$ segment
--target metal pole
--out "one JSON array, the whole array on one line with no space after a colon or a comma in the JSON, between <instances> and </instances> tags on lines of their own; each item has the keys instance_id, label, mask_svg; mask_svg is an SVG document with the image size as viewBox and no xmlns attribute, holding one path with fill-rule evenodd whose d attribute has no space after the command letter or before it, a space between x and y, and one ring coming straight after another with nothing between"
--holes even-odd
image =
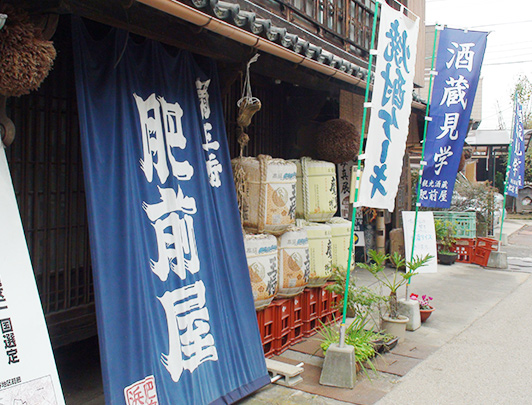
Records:
<instances>
[{"instance_id":1,"label":"metal pole","mask_svg":"<svg viewBox=\"0 0 532 405\"><path fill-rule=\"evenodd\" d=\"M352 214L351 233L347 268L346 273L346 280L344 293L342 322L340 326L340 338L339 347L344 347L345 341L347 302L349 289L351 265L353 253L354 237L354 231L356 220L356 206L358 199L358 188L360 177L361 162L362 158L364 136L366 123L369 93L369 89L371 81L373 54L376 30L379 1L376 1L374 17L373 21L368 70L365 94L363 115L357 167Z\"/></svg>"},{"instance_id":2,"label":"metal pole","mask_svg":"<svg viewBox=\"0 0 532 405\"><path fill-rule=\"evenodd\" d=\"M515 112L517 103L517 90L514 96L514 116L512 120L513 121L512 130L510 137L509 147L508 148L507 163L505 183L504 192L502 213L501 216L501 223L499 239L498 244L498 251L500 251L501 247L502 234L503 230L503 226L505 215L505 209L507 193L508 185L508 181L511 165L511 157L513 150L513 135L516 128L517 121L515 116Z\"/></svg>"}]
</instances>

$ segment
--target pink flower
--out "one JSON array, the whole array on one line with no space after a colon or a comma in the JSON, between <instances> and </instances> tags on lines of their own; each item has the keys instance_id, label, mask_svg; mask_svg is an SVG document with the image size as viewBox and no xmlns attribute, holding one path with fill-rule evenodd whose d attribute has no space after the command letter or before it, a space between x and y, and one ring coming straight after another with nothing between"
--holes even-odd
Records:
<instances>
[{"instance_id":1,"label":"pink flower","mask_svg":"<svg viewBox=\"0 0 532 405\"><path fill-rule=\"evenodd\" d=\"M427 295L423 295L420 299L418 294L411 293L413 294L410 295L410 299L419 301L420 309L431 309L430 301L434 300L433 299L433 298Z\"/></svg>"}]
</instances>

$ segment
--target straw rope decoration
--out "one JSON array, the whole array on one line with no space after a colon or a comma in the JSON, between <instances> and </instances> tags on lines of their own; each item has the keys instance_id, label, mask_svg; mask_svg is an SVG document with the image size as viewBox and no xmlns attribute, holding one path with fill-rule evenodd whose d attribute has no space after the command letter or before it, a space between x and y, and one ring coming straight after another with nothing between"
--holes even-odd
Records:
<instances>
[{"instance_id":1,"label":"straw rope decoration","mask_svg":"<svg viewBox=\"0 0 532 405\"><path fill-rule=\"evenodd\" d=\"M261 106L260 100L252 95L250 77L250 65L258 60L259 54L255 54L247 64L245 80L241 98L237 103L239 110L237 118L237 141L240 146L240 151L239 158L235 160L234 167L234 178L236 191L242 226L244 221L244 209L248 203L247 200L248 188L246 184L246 174L243 168L242 163L244 153L244 149L248 144L250 139L249 135L244 130L250 125L253 115L260 110ZM261 176L261 192L262 190L262 174ZM259 222L260 220L261 211L259 211ZM264 214L262 214L262 220L264 220Z\"/></svg>"},{"instance_id":2,"label":"straw rope decoration","mask_svg":"<svg viewBox=\"0 0 532 405\"><path fill-rule=\"evenodd\" d=\"M16 8L8 4L0 4L0 13L8 15L5 25L0 32L0 94L6 96L19 96L27 94L34 90L38 89L51 70L56 55L56 51L52 42L44 39L41 30L32 23L27 13L21 9Z\"/></svg>"},{"instance_id":3,"label":"straw rope decoration","mask_svg":"<svg viewBox=\"0 0 532 405\"><path fill-rule=\"evenodd\" d=\"M308 166L308 162L312 159L308 157L302 157L300 161L301 163L302 184L303 198L303 211L304 211L303 215L305 220L309 221L310 212L309 211L309 185Z\"/></svg>"},{"instance_id":4,"label":"straw rope decoration","mask_svg":"<svg viewBox=\"0 0 532 405\"><path fill-rule=\"evenodd\" d=\"M258 219L257 232L262 233L265 227L265 203L267 196L267 171L268 165L272 158L270 155L258 154L260 176L259 199L258 215Z\"/></svg>"},{"instance_id":5,"label":"straw rope decoration","mask_svg":"<svg viewBox=\"0 0 532 405\"><path fill-rule=\"evenodd\" d=\"M233 170L236 193L237 193L237 201L240 213L241 224L243 227L244 217L244 210L247 203L247 197L248 189L247 185L245 181L246 175L242 165L243 155L243 150L249 141L249 136L243 132L242 127L237 127L237 133L239 133L238 139L237 139L240 146L240 153L239 157L235 161Z\"/></svg>"}]
</instances>

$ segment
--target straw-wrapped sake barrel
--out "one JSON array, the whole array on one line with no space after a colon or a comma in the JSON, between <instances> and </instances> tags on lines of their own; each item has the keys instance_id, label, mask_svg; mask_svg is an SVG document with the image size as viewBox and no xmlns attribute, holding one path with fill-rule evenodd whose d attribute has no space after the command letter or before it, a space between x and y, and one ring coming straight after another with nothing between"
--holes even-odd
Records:
<instances>
[{"instance_id":1,"label":"straw-wrapped sake barrel","mask_svg":"<svg viewBox=\"0 0 532 405\"><path fill-rule=\"evenodd\" d=\"M333 217L327 224L331 226L332 256L332 266L342 270L344 274L348 263L350 239L352 226L351 222L340 217ZM354 267L354 247L351 263L351 271Z\"/></svg>"},{"instance_id":2,"label":"straw-wrapped sake barrel","mask_svg":"<svg viewBox=\"0 0 532 405\"><path fill-rule=\"evenodd\" d=\"M313 160L307 157L304 157L299 160L293 160L297 166L297 183L296 216L312 222L325 222L331 219L337 211L337 195L336 168L335 164L324 161Z\"/></svg>"},{"instance_id":3,"label":"straw-wrapped sake barrel","mask_svg":"<svg viewBox=\"0 0 532 405\"><path fill-rule=\"evenodd\" d=\"M282 159L273 159L267 155L259 155L258 158L247 157L232 159L234 175L241 169L245 172L244 199L242 206L243 225L246 230L259 233L266 232L278 235L282 234L287 228L295 222L296 194L296 164Z\"/></svg>"},{"instance_id":4,"label":"straw-wrapped sake barrel","mask_svg":"<svg viewBox=\"0 0 532 405\"><path fill-rule=\"evenodd\" d=\"M331 275L332 257L331 227L326 224L312 223L308 223L303 227L307 232L309 247L310 266L309 287L319 287L325 284Z\"/></svg>"},{"instance_id":5,"label":"straw-wrapped sake barrel","mask_svg":"<svg viewBox=\"0 0 532 405\"><path fill-rule=\"evenodd\" d=\"M259 310L268 306L276 295L278 287L278 268L277 245L277 240L274 235L260 234L261 235L246 234L244 240L246 255L253 293L255 308Z\"/></svg>"},{"instance_id":6,"label":"straw-wrapped sake barrel","mask_svg":"<svg viewBox=\"0 0 532 405\"><path fill-rule=\"evenodd\" d=\"M296 228L286 232L282 235L278 237L279 278L279 283L278 296L285 298L291 297L300 294L308 284L310 274L309 247L306 229Z\"/></svg>"}]
</instances>

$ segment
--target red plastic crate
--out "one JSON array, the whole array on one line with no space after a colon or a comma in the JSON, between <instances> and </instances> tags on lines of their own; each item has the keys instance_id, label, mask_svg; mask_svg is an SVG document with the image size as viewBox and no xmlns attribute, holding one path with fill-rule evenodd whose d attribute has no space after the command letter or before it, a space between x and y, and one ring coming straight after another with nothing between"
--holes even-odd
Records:
<instances>
[{"instance_id":1,"label":"red plastic crate","mask_svg":"<svg viewBox=\"0 0 532 405\"><path fill-rule=\"evenodd\" d=\"M304 337L303 330L303 323L299 324L301 325L295 326L293 327L291 331L291 339L292 343L290 344L294 344L300 342L303 338Z\"/></svg>"},{"instance_id":2,"label":"red plastic crate","mask_svg":"<svg viewBox=\"0 0 532 405\"><path fill-rule=\"evenodd\" d=\"M292 335L292 330L288 330L287 332L282 334L279 338L275 339L274 343L275 349L275 354L278 355L282 353L288 349L292 343L291 337Z\"/></svg>"},{"instance_id":3,"label":"red plastic crate","mask_svg":"<svg viewBox=\"0 0 532 405\"><path fill-rule=\"evenodd\" d=\"M478 238L477 239L476 248L482 248L490 250L498 250L498 241L494 239L485 237L480 237Z\"/></svg>"},{"instance_id":4,"label":"red plastic crate","mask_svg":"<svg viewBox=\"0 0 532 405\"><path fill-rule=\"evenodd\" d=\"M292 310L291 308L293 319L293 325L294 327L299 326L301 326L303 322L303 295L299 295L294 297L291 300Z\"/></svg>"},{"instance_id":5,"label":"red plastic crate","mask_svg":"<svg viewBox=\"0 0 532 405\"><path fill-rule=\"evenodd\" d=\"M333 292L331 292L331 303L330 301L331 314L334 314L338 319L338 314L342 313L341 312L341 309L343 305L343 295Z\"/></svg>"},{"instance_id":6,"label":"red plastic crate","mask_svg":"<svg viewBox=\"0 0 532 405\"><path fill-rule=\"evenodd\" d=\"M457 238L455 244L455 245L460 246L468 246L473 247L475 246L477 242L476 239L470 238Z\"/></svg>"},{"instance_id":7,"label":"red plastic crate","mask_svg":"<svg viewBox=\"0 0 532 405\"><path fill-rule=\"evenodd\" d=\"M481 247L477 247L476 249L475 247L473 262L474 263L484 267L486 267L492 250Z\"/></svg>"},{"instance_id":8,"label":"red plastic crate","mask_svg":"<svg viewBox=\"0 0 532 405\"><path fill-rule=\"evenodd\" d=\"M306 288L302 295L302 318L303 322L307 322L313 320L317 318L319 309L318 304L320 288Z\"/></svg>"},{"instance_id":9,"label":"red plastic crate","mask_svg":"<svg viewBox=\"0 0 532 405\"><path fill-rule=\"evenodd\" d=\"M313 320L303 322L303 336L305 337L309 337L315 334L319 325L318 319L314 318Z\"/></svg>"},{"instance_id":10,"label":"red plastic crate","mask_svg":"<svg viewBox=\"0 0 532 405\"><path fill-rule=\"evenodd\" d=\"M276 354L275 343L274 345L275 341L273 340L271 340L263 344L263 348L264 356L269 358Z\"/></svg>"},{"instance_id":11,"label":"red plastic crate","mask_svg":"<svg viewBox=\"0 0 532 405\"><path fill-rule=\"evenodd\" d=\"M475 250L474 246L455 245L452 250L454 250L452 251L458 254L457 262L469 263L473 263L472 262L474 255L474 250Z\"/></svg>"},{"instance_id":12,"label":"red plastic crate","mask_svg":"<svg viewBox=\"0 0 532 405\"><path fill-rule=\"evenodd\" d=\"M332 313L327 313L329 314L322 315L319 317L320 321L318 324L318 329L324 325L329 325L332 321Z\"/></svg>"},{"instance_id":13,"label":"red plastic crate","mask_svg":"<svg viewBox=\"0 0 532 405\"><path fill-rule=\"evenodd\" d=\"M274 309L271 305L260 311L257 314L257 319L262 343L269 342L274 339L275 327L275 322Z\"/></svg>"},{"instance_id":14,"label":"red plastic crate","mask_svg":"<svg viewBox=\"0 0 532 405\"><path fill-rule=\"evenodd\" d=\"M273 325L274 321L273 316L273 308L268 307L263 310L257 312L257 318L261 340L265 357L272 357L275 353L275 348L273 334Z\"/></svg>"},{"instance_id":15,"label":"red plastic crate","mask_svg":"<svg viewBox=\"0 0 532 405\"><path fill-rule=\"evenodd\" d=\"M323 285L325 286L320 287L319 297L318 312L318 317L319 317L331 314L331 292L326 289L327 285Z\"/></svg>"},{"instance_id":16,"label":"red plastic crate","mask_svg":"<svg viewBox=\"0 0 532 405\"><path fill-rule=\"evenodd\" d=\"M290 299L277 299L272 301L271 306L274 311L274 338L277 339L286 334L290 332L291 328L293 327L292 306Z\"/></svg>"}]
</instances>

